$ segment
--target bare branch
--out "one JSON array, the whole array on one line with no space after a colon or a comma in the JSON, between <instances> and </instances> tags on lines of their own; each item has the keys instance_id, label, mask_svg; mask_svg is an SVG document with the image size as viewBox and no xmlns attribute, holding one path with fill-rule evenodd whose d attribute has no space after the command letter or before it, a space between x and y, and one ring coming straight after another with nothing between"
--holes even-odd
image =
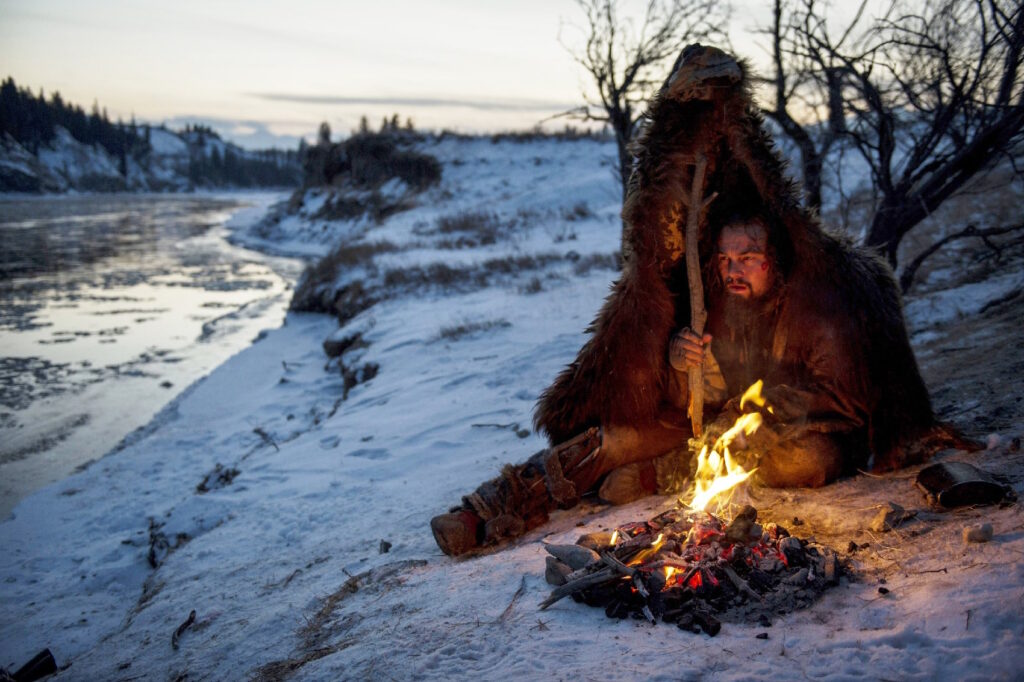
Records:
<instances>
[{"instance_id":1,"label":"bare branch","mask_svg":"<svg viewBox=\"0 0 1024 682\"><path fill-rule=\"evenodd\" d=\"M603 114L587 113L588 120L607 121L615 134L618 148L620 178L624 199L633 162L628 147L638 127L642 104L650 99L663 81L666 69L686 44L701 41L726 42L726 37L721 28L726 25L730 9L728 4L709 0L648 0L641 16L636 18L623 16L625 3L615 0L576 0L586 24L582 28L584 38L581 45L563 44L590 77L590 83Z\"/></svg>"},{"instance_id":2,"label":"bare branch","mask_svg":"<svg viewBox=\"0 0 1024 682\"><path fill-rule=\"evenodd\" d=\"M980 238L991 248L996 249L989 240L993 237L1017 231L1024 230L1024 223L994 228L980 229L972 224L937 241L923 251L906 266L900 276L900 286L903 293L907 293L912 285L916 273L926 259L951 242L969 238Z\"/></svg>"}]
</instances>

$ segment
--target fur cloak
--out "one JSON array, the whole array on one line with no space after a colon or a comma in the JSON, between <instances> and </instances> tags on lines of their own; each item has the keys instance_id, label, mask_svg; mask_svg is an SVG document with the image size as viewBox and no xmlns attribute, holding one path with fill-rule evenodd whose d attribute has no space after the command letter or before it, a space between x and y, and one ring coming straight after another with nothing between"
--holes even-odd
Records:
<instances>
[{"instance_id":1,"label":"fur cloak","mask_svg":"<svg viewBox=\"0 0 1024 682\"><path fill-rule=\"evenodd\" d=\"M877 470L892 469L921 459L927 454L913 444L936 427L931 405L907 336L900 295L889 266L878 257L823 229L815 214L803 206L798 189L788 177L751 97L747 68L716 48L691 45L682 52L668 81L650 105L645 128L635 148L635 162L622 215L625 225L623 270L590 329L592 336L541 397L535 410L535 426L546 433L553 444L563 441L594 425L628 425L640 428L655 421L667 399L671 371L667 359L669 338L675 330L690 325L690 304L684 252L696 246L705 265L716 249L706 225L735 213L759 212L784 235L790 263L785 288L796 304L813 314L844 316L856 331L858 379L868 383L867 435ZM708 158L704 195L719 193L701 220L701 237L698 246L684 243L687 206L697 152Z\"/></svg>"}]
</instances>

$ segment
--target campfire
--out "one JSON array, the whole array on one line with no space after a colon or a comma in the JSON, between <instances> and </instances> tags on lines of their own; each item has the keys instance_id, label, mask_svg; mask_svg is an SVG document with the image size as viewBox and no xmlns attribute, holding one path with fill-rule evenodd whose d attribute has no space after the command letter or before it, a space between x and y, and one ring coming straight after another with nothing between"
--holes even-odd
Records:
<instances>
[{"instance_id":1,"label":"campfire","mask_svg":"<svg viewBox=\"0 0 1024 682\"><path fill-rule=\"evenodd\" d=\"M711 448L703 448L697 457L693 493L688 503L680 499L675 508L646 521L626 524L609 533L593 533L582 536L575 545L548 545L546 579L556 587L540 606L543 610L567 596L589 605L604 608L608 618L636 618L676 624L680 629L717 635L723 619L756 622L769 627L772 617L808 605L829 586L837 584L841 570L835 551L792 536L779 523L758 523L758 511L750 505L732 505L732 494L745 484L755 469L746 470L731 454L729 445L755 432L763 420L759 411L742 414ZM741 410L749 403L772 413L760 395L760 380L742 396Z\"/></svg>"}]
</instances>

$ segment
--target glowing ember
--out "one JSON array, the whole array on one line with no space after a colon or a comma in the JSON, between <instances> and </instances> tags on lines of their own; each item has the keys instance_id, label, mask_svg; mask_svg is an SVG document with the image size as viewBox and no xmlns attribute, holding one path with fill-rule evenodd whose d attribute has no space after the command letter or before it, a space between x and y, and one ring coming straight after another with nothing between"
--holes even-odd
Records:
<instances>
[{"instance_id":1,"label":"glowing ember","mask_svg":"<svg viewBox=\"0 0 1024 682\"><path fill-rule=\"evenodd\" d=\"M753 412L740 415L732 427L719 437L710 452L706 446L698 454L694 496L687 506L696 511L704 511L712 502L716 503L716 513L729 500L726 494L748 479L755 470L747 471L734 459L729 450L729 446L735 442L745 446L744 437L754 434L763 422L761 413ZM757 407L765 407L765 400L761 393L764 381L758 380L743 395L740 402L741 410L749 403ZM770 405L767 410L772 413Z\"/></svg>"}]
</instances>

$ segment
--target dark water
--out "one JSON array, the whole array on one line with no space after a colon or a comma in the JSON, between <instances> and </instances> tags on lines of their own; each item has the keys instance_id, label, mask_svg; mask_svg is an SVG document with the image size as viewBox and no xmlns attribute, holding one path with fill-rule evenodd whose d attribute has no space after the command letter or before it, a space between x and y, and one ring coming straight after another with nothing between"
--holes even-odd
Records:
<instances>
[{"instance_id":1,"label":"dark water","mask_svg":"<svg viewBox=\"0 0 1024 682\"><path fill-rule=\"evenodd\" d=\"M126 434L145 423L175 394L250 343L260 330L280 325L299 263L289 259L274 258L228 244L227 220L254 220L276 196L268 194L228 196L119 195L111 196L0 198L0 518L28 491L59 479L84 462L104 455Z\"/></svg>"}]
</instances>

